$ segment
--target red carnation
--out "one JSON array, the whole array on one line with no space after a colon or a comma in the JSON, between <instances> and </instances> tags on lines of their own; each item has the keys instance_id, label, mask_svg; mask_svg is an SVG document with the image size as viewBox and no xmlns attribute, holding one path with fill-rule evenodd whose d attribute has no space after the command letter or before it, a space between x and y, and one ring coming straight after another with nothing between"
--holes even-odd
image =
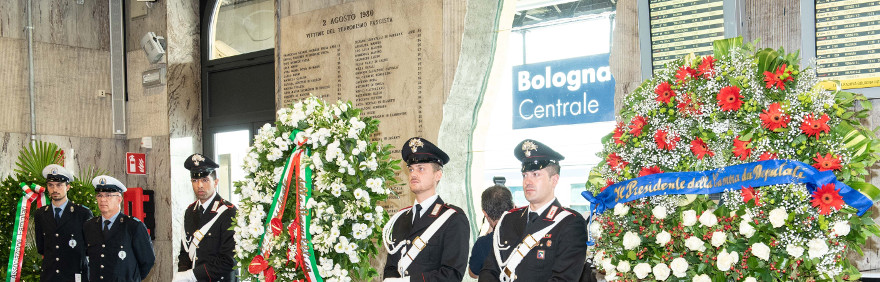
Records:
<instances>
[{"instance_id":1,"label":"red carnation","mask_svg":"<svg viewBox=\"0 0 880 282\"><path fill-rule=\"evenodd\" d=\"M717 95L718 104L721 108L722 111L731 111L740 109L740 108L743 103L742 99L743 97L740 93L740 89L735 86L729 86L727 87L723 87Z\"/></svg>"},{"instance_id":2,"label":"red carnation","mask_svg":"<svg viewBox=\"0 0 880 282\"><path fill-rule=\"evenodd\" d=\"M756 190L752 187L745 187L740 191L742 192L743 200L746 203L753 199L756 206L760 206L759 200L759 196Z\"/></svg>"},{"instance_id":3,"label":"red carnation","mask_svg":"<svg viewBox=\"0 0 880 282\"><path fill-rule=\"evenodd\" d=\"M664 103L668 103L672 100L670 99L676 95L676 94L672 89L670 84L667 82L663 82L657 86L654 92L658 95L655 99L656 101Z\"/></svg>"},{"instance_id":4,"label":"red carnation","mask_svg":"<svg viewBox=\"0 0 880 282\"><path fill-rule=\"evenodd\" d=\"M622 158L615 153L612 153L607 156L606 161L611 168L617 170L621 170L627 166L628 162L622 160Z\"/></svg>"},{"instance_id":5,"label":"red carnation","mask_svg":"<svg viewBox=\"0 0 880 282\"><path fill-rule=\"evenodd\" d=\"M783 128L787 127L787 123L790 121L790 117L784 114L781 110L781 105L778 103L774 103L769 105L767 109L763 110L763 113L759 114L759 116L762 122L762 126L770 130L774 130L781 127Z\"/></svg>"},{"instance_id":6,"label":"red carnation","mask_svg":"<svg viewBox=\"0 0 880 282\"><path fill-rule=\"evenodd\" d=\"M759 156L758 160L761 161L769 160L774 159L778 159L778 154L765 151Z\"/></svg>"},{"instance_id":7,"label":"red carnation","mask_svg":"<svg viewBox=\"0 0 880 282\"><path fill-rule=\"evenodd\" d=\"M646 167L641 169L639 173L640 178L642 176L661 173L665 172L658 167L658 166L654 166L650 167Z\"/></svg>"},{"instance_id":8,"label":"red carnation","mask_svg":"<svg viewBox=\"0 0 880 282\"><path fill-rule=\"evenodd\" d=\"M698 68L699 74L703 76L704 78L709 79L714 73L714 64L716 61L713 56L708 56L704 57L699 67Z\"/></svg>"},{"instance_id":9,"label":"red carnation","mask_svg":"<svg viewBox=\"0 0 880 282\"><path fill-rule=\"evenodd\" d=\"M736 156L740 158L740 160L745 160L750 156L752 149L746 147L751 142L751 140L747 141L741 141L738 137L734 139L734 148L733 152L734 156Z\"/></svg>"},{"instance_id":10,"label":"red carnation","mask_svg":"<svg viewBox=\"0 0 880 282\"><path fill-rule=\"evenodd\" d=\"M836 155L832 157L831 153L826 154L824 157L817 153L817 157L812 159L817 163L811 165L820 171L837 170L841 169L841 161Z\"/></svg>"},{"instance_id":11,"label":"red carnation","mask_svg":"<svg viewBox=\"0 0 880 282\"><path fill-rule=\"evenodd\" d=\"M647 123L647 121L645 117L639 116L635 116L631 121L631 125L629 125L630 131L628 132L634 136L640 136L642 132L642 130Z\"/></svg>"},{"instance_id":12,"label":"red carnation","mask_svg":"<svg viewBox=\"0 0 880 282\"><path fill-rule=\"evenodd\" d=\"M625 142L619 139L622 137L622 136L624 132L623 127L623 123L618 123L614 130L612 137L614 139L614 143L617 144L624 144Z\"/></svg>"},{"instance_id":13,"label":"red carnation","mask_svg":"<svg viewBox=\"0 0 880 282\"><path fill-rule=\"evenodd\" d=\"M678 69L678 70L676 74L677 82L680 83L685 81L689 78L693 77L697 77L697 70L694 69L688 66L683 66Z\"/></svg>"},{"instance_id":14,"label":"red carnation","mask_svg":"<svg viewBox=\"0 0 880 282\"><path fill-rule=\"evenodd\" d=\"M820 214L824 215L828 215L832 208L839 210L843 206L844 202L841 195L839 193L839 189L835 189L835 186L832 182L823 186L812 193L812 198L811 203L813 207L819 208Z\"/></svg>"},{"instance_id":15,"label":"red carnation","mask_svg":"<svg viewBox=\"0 0 880 282\"><path fill-rule=\"evenodd\" d=\"M691 146L690 148L691 150L698 159L702 159L705 155L712 156L714 156L714 152L710 151L708 147L704 141L701 138L697 137L691 142Z\"/></svg>"},{"instance_id":16,"label":"red carnation","mask_svg":"<svg viewBox=\"0 0 880 282\"><path fill-rule=\"evenodd\" d=\"M809 136L814 136L818 141L820 132L830 133L830 128L827 123L830 119L827 114L823 114L821 118L817 119L814 119L812 113L805 118L805 119L801 127L802 131Z\"/></svg>"},{"instance_id":17,"label":"red carnation","mask_svg":"<svg viewBox=\"0 0 880 282\"><path fill-rule=\"evenodd\" d=\"M766 83L766 88L770 88L774 86L774 85L781 90L785 90L785 82L793 81L793 77L790 71L786 70L787 66L786 64L783 64L779 67L778 67L775 73L768 71L766 71L763 73L765 77L764 80L767 84Z\"/></svg>"},{"instance_id":18,"label":"red carnation","mask_svg":"<svg viewBox=\"0 0 880 282\"><path fill-rule=\"evenodd\" d=\"M658 149L672 150L675 148L676 144L680 139L677 135L673 138L669 138L669 133L663 130L657 130L654 135L654 140L658 147Z\"/></svg>"}]
</instances>

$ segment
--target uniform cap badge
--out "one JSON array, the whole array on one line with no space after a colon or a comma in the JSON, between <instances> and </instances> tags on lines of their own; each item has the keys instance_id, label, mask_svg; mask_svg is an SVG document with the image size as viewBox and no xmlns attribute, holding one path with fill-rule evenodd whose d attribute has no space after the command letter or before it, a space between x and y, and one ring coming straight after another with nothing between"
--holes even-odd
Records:
<instances>
[{"instance_id":1,"label":"uniform cap badge","mask_svg":"<svg viewBox=\"0 0 880 282\"><path fill-rule=\"evenodd\" d=\"M521 150L523 150L526 157L530 157L531 153L531 151L537 150L538 149L537 145L533 142L529 141L525 141L522 145Z\"/></svg>"},{"instance_id":2,"label":"uniform cap badge","mask_svg":"<svg viewBox=\"0 0 880 282\"><path fill-rule=\"evenodd\" d=\"M409 145L412 151L413 152L417 152L418 148L423 147L424 145L424 144L420 139L416 138L410 140Z\"/></svg>"},{"instance_id":3,"label":"uniform cap badge","mask_svg":"<svg viewBox=\"0 0 880 282\"><path fill-rule=\"evenodd\" d=\"M203 161L205 160L203 156L199 154L195 154L192 156L192 160L195 166L199 166L199 162Z\"/></svg>"}]
</instances>

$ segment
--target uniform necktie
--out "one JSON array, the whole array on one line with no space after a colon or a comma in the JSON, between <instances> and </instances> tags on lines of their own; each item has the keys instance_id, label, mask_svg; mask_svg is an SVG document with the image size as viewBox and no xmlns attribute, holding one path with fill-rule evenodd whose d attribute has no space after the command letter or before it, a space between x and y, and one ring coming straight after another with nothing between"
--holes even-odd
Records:
<instances>
[{"instance_id":1,"label":"uniform necktie","mask_svg":"<svg viewBox=\"0 0 880 282\"><path fill-rule=\"evenodd\" d=\"M201 215L204 213L204 207L201 205L199 205L197 209L198 214Z\"/></svg>"},{"instance_id":2,"label":"uniform necktie","mask_svg":"<svg viewBox=\"0 0 880 282\"><path fill-rule=\"evenodd\" d=\"M538 218L538 214L535 212L529 212L528 223L532 223L533 222Z\"/></svg>"},{"instance_id":3,"label":"uniform necktie","mask_svg":"<svg viewBox=\"0 0 880 282\"><path fill-rule=\"evenodd\" d=\"M414 219L413 223L418 222L419 218L420 220L421 209L421 205L419 204L416 205L416 210L414 215Z\"/></svg>"},{"instance_id":4,"label":"uniform necktie","mask_svg":"<svg viewBox=\"0 0 880 282\"><path fill-rule=\"evenodd\" d=\"M109 231L109 227L111 223L112 222L108 220L104 220L104 225L103 232L106 237Z\"/></svg>"},{"instance_id":5,"label":"uniform necktie","mask_svg":"<svg viewBox=\"0 0 880 282\"><path fill-rule=\"evenodd\" d=\"M60 220L60 216L61 208L56 207L55 209L54 207L55 215L55 220L57 224Z\"/></svg>"}]
</instances>

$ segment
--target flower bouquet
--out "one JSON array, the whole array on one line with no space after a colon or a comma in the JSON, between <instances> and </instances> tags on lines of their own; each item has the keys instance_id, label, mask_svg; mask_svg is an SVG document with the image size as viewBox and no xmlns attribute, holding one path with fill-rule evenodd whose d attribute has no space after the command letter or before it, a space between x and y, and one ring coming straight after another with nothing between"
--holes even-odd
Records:
<instances>
[{"instance_id":1,"label":"flower bouquet","mask_svg":"<svg viewBox=\"0 0 880 282\"><path fill-rule=\"evenodd\" d=\"M626 97L616 128L603 140L602 161L591 172L584 196L592 203L593 213L589 224L594 264L610 280L726 281L731 280L761 281L782 280L804 281L858 279L859 272L846 257L851 251L860 253L867 238L880 233L868 210L880 194L876 187L866 182L869 167L877 161L880 144L872 132L859 124L872 107L865 97L842 91L828 91L818 86L815 71L798 67L798 54L769 49L757 50L753 44L743 44L738 38L717 41L713 56L697 57L690 55L670 63Z\"/></svg>"}]
</instances>

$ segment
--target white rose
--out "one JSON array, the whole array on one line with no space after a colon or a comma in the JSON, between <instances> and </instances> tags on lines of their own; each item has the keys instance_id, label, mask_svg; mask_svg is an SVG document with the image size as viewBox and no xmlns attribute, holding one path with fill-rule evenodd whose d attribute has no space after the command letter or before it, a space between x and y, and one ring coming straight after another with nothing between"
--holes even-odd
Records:
<instances>
[{"instance_id":1,"label":"white rose","mask_svg":"<svg viewBox=\"0 0 880 282\"><path fill-rule=\"evenodd\" d=\"M712 280L709 276L705 274L700 274L702 275L696 276L691 280L694 282L711 282Z\"/></svg>"},{"instance_id":2,"label":"white rose","mask_svg":"<svg viewBox=\"0 0 880 282\"><path fill-rule=\"evenodd\" d=\"M713 214L713 210L705 210L699 218L700 223L704 226L709 227L716 225L718 221L717 222L717 217Z\"/></svg>"},{"instance_id":3,"label":"white rose","mask_svg":"<svg viewBox=\"0 0 880 282\"><path fill-rule=\"evenodd\" d=\"M715 247L719 247L720 246L726 242L726 233L722 231L715 231L717 232L713 232L711 240L711 245Z\"/></svg>"},{"instance_id":4,"label":"white rose","mask_svg":"<svg viewBox=\"0 0 880 282\"><path fill-rule=\"evenodd\" d=\"M597 222L599 221L593 221L590 225L589 227L590 235L593 238L600 238L601 236L601 225Z\"/></svg>"},{"instance_id":5,"label":"white rose","mask_svg":"<svg viewBox=\"0 0 880 282\"><path fill-rule=\"evenodd\" d=\"M749 277L745 278L744 282L757 282L756 278L752 277Z\"/></svg>"},{"instance_id":6,"label":"white rose","mask_svg":"<svg viewBox=\"0 0 880 282\"><path fill-rule=\"evenodd\" d=\"M770 248L765 244L761 242L757 242L759 243L756 243L751 246L752 250L751 253L757 257L762 259L766 261L769 260L770 250Z\"/></svg>"},{"instance_id":7,"label":"white rose","mask_svg":"<svg viewBox=\"0 0 880 282\"><path fill-rule=\"evenodd\" d=\"M650 265L646 263L643 262L636 265L633 269L634 273L635 273L637 278L642 279L644 279L652 270Z\"/></svg>"},{"instance_id":8,"label":"white rose","mask_svg":"<svg viewBox=\"0 0 880 282\"><path fill-rule=\"evenodd\" d=\"M788 254L795 258L801 257L803 255L804 249L804 248L793 244L789 244L786 246L786 250Z\"/></svg>"},{"instance_id":9,"label":"white rose","mask_svg":"<svg viewBox=\"0 0 880 282\"><path fill-rule=\"evenodd\" d=\"M654 208L653 207L652 212L655 218L660 219L665 219L667 215L667 209L663 206L658 206Z\"/></svg>"},{"instance_id":10,"label":"white rose","mask_svg":"<svg viewBox=\"0 0 880 282\"><path fill-rule=\"evenodd\" d=\"M617 266L616 270L621 273L625 273L630 271L631 270L631 266L629 262L624 260L625 261L620 261Z\"/></svg>"},{"instance_id":11,"label":"white rose","mask_svg":"<svg viewBox=\"0 0 880 282\"><path fill-rule=\"evenodd\" d=\"M696 194L685 194L684 197L679 200L678 205L679 206L685 206L689 204L695 200L697 196Z\"/></svg>"},{"instance_id":12,"label":"white rose","mask_svg":"<svg viewBox=\"0 0 880 282\"><path fill-rule=\"evenodd\" d=\"M696 211L692 210L687 210L682 213L682 224L685 226L693 226L697 221Z\"/></svg>"},{"instance_id":13,"label":"white rose","mask_svg":"<svg viewBox=\"0 0 880 282\"><path fill-rule=\"evenodd\" d=\"M604 260L604 256L605 252L603 251L597 251L594 255L593 259L593 263L595 264L599 264L600 262Z\"/></svg>"},{"instance_id":14,"label":"white rose","mask_svg":"<svg viewBox=\"0 0 880 282\"><path fill-rule=\"evenodd\" d=\"M612 270L607 272L606 271L605 280L608 281L614 281L618 279L617 272L616 272Z\"/></svg>"},{"instance_id":15,"label":"white rose","mask_svg":"<svg viewBox=\"0 0 880 282\"><path fill-rule=\"evenodd\" d=\"M846 236L850 231L850 226L848 222L844 221L839 221L834 224L832 230L832 235L839 237Z\"/></svg>"},{"instance_id":16,"label":"white rose","mask_svg":"<svg viewBox=\"0 0 880 282\"><path fill-rule=\"evenodd\" d=\"M607 271L613 271L617 268L616 267L612 262L611 259L606 259L606 260L602 262L602 268L606 270Z\"/></svg>"},{"instance_id":17,"label":"white rose","mask_svg":"<svg viewBox=\"0 0 880 282\"><path fill-rule=\"evenodd\" d=\"M664 231L661 232L657 234L656 239L656 243L662 246L667 244L671 239L671 234L664 230Z\"/></svg>"},{"instance_id":18,"label":"white rose","mask_svg":"<svg viewBox=\"0 0 880 282\"><path fill-rule=\"evenodd\" d=\"M722 250L718 255L716 260L717 268L722 271L726 271L730 270L732 266L739 258L737 252L732 252L728 253L726 250Z\"/></svg>"},{"instance_id":19,"label":"white rose","mask_svg":"<svg viewBox=\"0 0 880 282\"><path fill-rule=\"evenodd\" d=\"M783 207L779 207L774 209L770 211L769 216L769 220L773 227L776 228L783 226L788 217L788 215L786 211Z\"/></svg>"},{"instance_id":20,"label":"white rose","mask_svg":"<svg viewBox=\"0 0 880 282\"><path fill-rule=\"evenodd\" d=\"M661 263L656 265L653 267L653 273L656 279L659 280L665 280L669 277L670 273L670 269L665 263Z\"/></svg>"},{"instance_id":21,"label":"white rose","mask_svg":"<svg viewBox=\"0 0 880 282\"><path fill-rule=\"evenodd\" d=\"M625 215L628 213L629 209L629 207L623 204L619 203L615 205L614 210L614 215L621 216Z\"/></svg>"},{"instance_id":22,"label":"white rose","mask_svg":"<svg viewBox=\"0 0 880 282\"><path fill-rule=\"evenodd\" d=\"M826 243L823 239L818 238L808 241L807 246L809 247L809 251L808 251L810 259L815 258L821 257L827 253L829 249Z\"/></svg>"},{"instance_id":23,"label":"white rose","mask_svg":"<svg viewBox=\"0 0 880 282\"><path fill-rule=\"evenodd\" d=\"M670 262L670 267L672 271L674 276L681 278L686 276L686 272L689 266L687 261L683 258L679 257L672 260L671 264Z\"/></svg>"},{"instance_id":24,"label":"white rose","mask_svg":"<svg viewBox=\"0 0 880 282\"><path fill-rule=\"evenodd\" d=\"M748 220L744 220L740 222L739 229L740 234L744 235L747 239L753 236L756 230L752 226Z\"/></svg>"},{"instance_id":25,"label":"white rose","mask_svg":"<svg viewBox=\"0 0 880 282\"><path fill-rule=\"evenodd\" d=\"M638 247L641 243L641 238L635 233L630 231L625 234L623 238L623 242L624 249L628 249L626 250L632 249Z\"/></svg>"},{"instance_id":26,"label":"white rose","mask_svg":"<svg viewBox=\"0 0 880 282\"><path fill-rule=\"evenodd\" d=\"M685 245L686 247L693 251L697 251L702 252L706 250L705 243L701 240L695 236L692 236L687 239L686 238Z\"/></svg>"}]
</instances>

